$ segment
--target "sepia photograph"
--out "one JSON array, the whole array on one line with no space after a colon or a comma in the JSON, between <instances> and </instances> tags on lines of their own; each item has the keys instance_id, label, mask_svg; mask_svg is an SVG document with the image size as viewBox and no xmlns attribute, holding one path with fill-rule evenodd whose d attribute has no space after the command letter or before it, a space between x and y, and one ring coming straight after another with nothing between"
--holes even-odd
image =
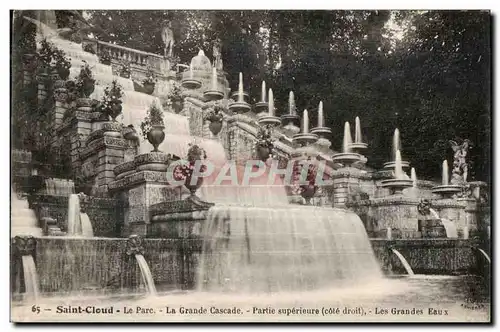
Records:
<instances>
[{"instance_id":1,"label":"sepia photograph","mask_svg":"<svg viewBox=\"0 0 500 332\"><path fill-rule=\"evenodd\" d=\"M106 322L207 323L492 323L492 244L491 239L492 135L492 12L485 10L10 10L10 322L20 323Z\"/></svg>"}]
</instances>

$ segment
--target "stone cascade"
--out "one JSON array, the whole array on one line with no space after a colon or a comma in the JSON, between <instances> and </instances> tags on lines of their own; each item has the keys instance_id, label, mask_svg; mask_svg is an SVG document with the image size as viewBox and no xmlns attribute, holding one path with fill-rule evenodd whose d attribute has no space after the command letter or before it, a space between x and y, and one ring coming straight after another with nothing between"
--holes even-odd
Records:
<instances>
[{"instance_id":1,"label":"stone cascade","mask_svg":"<svg viewBox=\"0 0 500 332\"><path fill-rule=\"evenodd\" d=\"M34 211L29 208L29 204L27 199L22 199L18 198L16 194L11 190L11 237L20 236L25 236L29 235L39 237L43 235L42 230L38 225L38 221Z\"/></svg>"},{"instance_id":2,"label":"stone cascade","mask_svg":"<svg viewBox=\"0 0 500 332\"><path fill-rule=\"evenodd\" d=\"M390 231L393 237L416 238L431 234L419 220L418 206L422 199L428 199L441 218L454 223L460 236L471 236L486 227L482 225L489 215L478 197L465 193L467 184L445 184L445 189L453 187L453 196L445 195L443 188L429 181L412 179L406 174L411 165L406 159L399 129L394 130L391 158L380 172L367 167L367 159L363 154L368 147L363 137L360 117L354 118L354 136L348 121L344 126L344 139L337 152L329 137L335 128L327 127L325 113L329 112L320 101L317 110L304 110L299 116L296 106L296 96L290 91L287 114L276 117L271 82L263 82L260 100L252 106L243 73L239 73L237 90L231 93L226 75L221 66L214 67L202 50L184 68L175 75L171 75L168 68L159 76L161 82L152 96L133 90L138 76L122 77L117 74L117 66L122 59L131 62L138 73L151 57L156 69L165 65L168 59L115 45L90 41L99 52L111 52L111 65L104 65L96 55L83 51L82 46L60 38L48 26L40 26L38 39L46 37L72 58L71 77L75 77L83 60L91 66L97 84L89 100L77 100L76 105L64 105L63 98L56 94L55 123L64 139L70 142L71 159L74 170L83 172L92 187L91 194L107 197L115 195L125 198L128 208L125 218L128 225L140 225L142 235L147 234L147 225L151 219L149 206L182 199L186 192L183 188L172 186L163 174L171 162L186 156L190 144L197 144L207 152L208 158L219 167L231 159L239 165L258 157L256 148L260 128L270 129L272 145L270 155L285 166L287 161L319 160L325 162L325 175L331 182L326 185L315 186L307 198L289 192L289 199L300 204L309 203L353 210L361 216L370 235L378 237ZM96 118L91 99L100 100L104 93L103 89L115 79L124 89L122 113L117 117L118 123L111 123ZM158 147L160 152L151 152L153 146L139 134L140 125L152 103L164 111L165 137ZM162 105L174 83L182 86L182 107L173 109ZM129 124L136 129L134 141L126 138ZM220 118L214 117L215 109L221 111ZM41 92L40 98L48 97Z\"/></svg>"}]
</instances>

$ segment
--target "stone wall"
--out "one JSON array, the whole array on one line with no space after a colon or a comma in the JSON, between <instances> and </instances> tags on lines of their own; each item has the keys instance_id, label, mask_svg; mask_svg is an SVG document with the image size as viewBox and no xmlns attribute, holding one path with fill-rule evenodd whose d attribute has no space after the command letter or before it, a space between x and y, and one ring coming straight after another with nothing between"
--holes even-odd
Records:
<instances>
[{"instance_id":1,"label":"stone wall","mask_svg":"<svg viewBox=\"0 0 500 332\"><path fill-rule=\"evenodd\" d=\"M103 237L113 237L120 233L121 228L123 224L123 220L124 206L120 201L109 198L100 198L88 196L86 199L81 201L81 207L84 212L88 214L91 223L93 228L94 236ZM38 195L29 196L30 208L34 209L39 219L41 214L48 214L48 217L56 219L58 228L59 226L64 232L67 228L68 202L68 197L62 196ZM47 212L42 212L45 208Z\"/></svg>"},{"instance_id":2,"label":"stone wall","mask_svg":"<svg viewBox=\"0 0 500 332\"><path fill-rule=\"evenodd\" d=\"M141 276L135 257L127 255L127 239L77 239L53 237L37 238L35 258L40 286L40 291L44 293L67 292L93 292L100 294L118 293L140 291L136 288L141 287ZM157 290L186 289L192 289L195 284L196 269L201 248L198 242L187 240L159 239L146 239L143 243L145 260L148 262ZM11 259L12 265L19 265L19 257ZM18 269L12 269L11 273L15 274ZM11 275L12 280L16 280L17 276Z\"/></svg>"},{"instance_id":3,"label":"stone wall","mask_svg":"<svg viewBox=\"0 0 500 332\"><path fill-rule=\"evenodd\" d=\"M41 292L45 293L77 291L104 293L142 291L137 289L140 285L140 273L135 257L127 255L127 239L107 238L93 239L50 237L38 238L34 255L39 279ZM477 249L482 248L488 253L489 242L482 243L469 240L385 240L371 239L375 256L386 274L406 274L402 265L391 249L397 249L406 259L416 274L459 275L463 274L488 275L489 264ZM159 291L186 289L192 289L196 286L197 270L200 263L201 241L197 239L143 239L144 257L150 268L156 286ZM14 255L11 259L11 280L19 280L20 266L20 259ZM19 281L12 284L19 285Z\"/></svg>"},{"instance_id":4,"label":"stone wall","mask_svg":"<svg viewBox=\"0 0 500 332\"><path fill-rule=\"evenodd\" d=\"M487 244L468 240L446 239L383 240L381 239L372 239L371 241L374 252L383 270L387 274L406 274L405 268L391 249L396 249L405 257L415 274L451 275L474 274L484 275L483 267L489 267L485 259L476 248L483 248L488 253Z\"/></svg>"}]
</instances>

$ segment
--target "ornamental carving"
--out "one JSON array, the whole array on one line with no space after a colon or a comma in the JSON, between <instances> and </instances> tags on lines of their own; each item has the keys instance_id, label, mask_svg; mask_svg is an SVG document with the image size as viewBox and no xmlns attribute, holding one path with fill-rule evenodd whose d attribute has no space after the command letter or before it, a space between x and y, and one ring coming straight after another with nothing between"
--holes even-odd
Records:
<instances>
[{"instance_id":1,"label":"ornamental carving","mask_svg":"<svg viewBox=\"0 0 500 332\"><path fill-rule=\"evenodd\" d=\"M103 132L121 132L122 130L122 124L117 122L107 122L102 124L102 128Z\"/></svg>"},{"instance_id":2,"label":"ornamental carving","mask_svg":"<svg viewBox=\"0 0 500 332\"><path fill-rule=\"evenodd\" d=\"M134 160L136 166L144 164L153 163L161 163L168 164L171 159L171 155L160 152L148 152L150 153L141 154L135 157Z\"/></svg>"},{"instance_id":3,"label":"ornamental carving","mask_svg":"<svg viewBox=\"0 0 500 332\"><path fill-rule=\"evenodd\" d=\"M158 215L161 215L173 213L189 212L202 211L207 210L213 206L214 206L214 203L204 201L200 199L196 196L190 196L184 200L163 202L151 205L149 209L151 217Z\"/></svg>"},{"instance_id":4,"label":"ornamental carving","mask_svg":"<svg viewBox=\"0 0 500 332\"><path fill-rule=\"evenodd\" d=\"M461 185L467 182L469 164L466 158L469 150L472 144L470 140L466 139L459 145L456 141L450 140L450 143L454 152L454 159L452 173L452 177L449 183L456 185Z\"/></svg>"},{"instance_id":5,"label":"ornamental carving","mask_svg":"<svg viewBox=\"0 0 500 332\"><path fill-rule=\"evenodd\" d=\"M431 203L429 200L425 199L423 199L417 206L418 213L423 216L426 216L430 214Z\"/></svg>"},{"instance_id":6,"label":"ornamental carving","mask_svg":"<svg viewBox=\"0 0 500 332\"><path fill-rule=\"evenodd\" d=\"M29 235L30 236L16 236L14 239L14 243L16 250L20 257L21 256L25 256L34 255L36 246L36 240L33 236Z\"/></svg>"},{"instance_id":7,"label":"ornamental carving","mask_svg":"<svg viewBox=\"0 0 500 332\"><path fill-rule=\"evenodd\" d=\"M129 161L118 165L113 169L114 174L117 175L130 171L135 170L136 165L135 162L136 161Z\"/></svg>"},{"instance_id":8,"label":"ornamental carving","mask_svg":"<svg viewBox=\"0 0 500 332\"><path fill-rule=\"evenodd\" d=\"M55 90L54 91L53 96L56 101L59 102L63 103L67 101L68 97L68 91L64 88L59 88Z\"/></svg>"},{"instance_id":9,"label":"ornamental carving","mask_svg":"<svg viewBox=\"0 0 500 332\"><path fill-rule=\"evenodd\" d=\"M131 255L143 255L144 253L143 240L139 235L130 235L128 239L126 245L126 254L130 256Z\"/></svg>"}]
</instances>

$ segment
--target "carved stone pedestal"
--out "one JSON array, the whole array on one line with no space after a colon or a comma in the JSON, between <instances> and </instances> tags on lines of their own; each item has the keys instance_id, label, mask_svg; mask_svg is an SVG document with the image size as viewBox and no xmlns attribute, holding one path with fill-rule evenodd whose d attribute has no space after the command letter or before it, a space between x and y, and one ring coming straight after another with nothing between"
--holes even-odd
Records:
<instances>
[{"instance_id":1,"label":"carved stone pedestal","mask_svg":"<svg viewBox=\"0 0 500 332\"><path fill-rule=\"evenodd\" d=\"M169 185L165 171L137 170L112 182L108 185L108 189L114 194L120 197L128 206L125 210L124 226L122 229L122 236L127 236L133 234L141 235L143 236L147 235L147 227L150 222L150 206L162 202L180 200L182 187Z\"/></svg>"}]
</instances>

